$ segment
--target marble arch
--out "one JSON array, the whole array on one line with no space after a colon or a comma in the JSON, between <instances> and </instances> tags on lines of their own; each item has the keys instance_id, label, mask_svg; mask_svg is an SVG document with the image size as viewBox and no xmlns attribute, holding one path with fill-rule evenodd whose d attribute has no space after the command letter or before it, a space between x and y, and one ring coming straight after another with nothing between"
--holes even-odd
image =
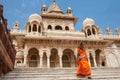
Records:
<instances>
[{"instance_id":1,"label":"marble arch","mask_svg":"<svg viewBox=\"0 0 120 80\"><path fill-rule=\"evenodd\" d=\"M39 51L35 48L30 48L28 52L27 59L27 63L29 64L26 64L30 67L38 67L39 65L39 57L40 59L39 55Z\"/></svg>"}]
</instances>

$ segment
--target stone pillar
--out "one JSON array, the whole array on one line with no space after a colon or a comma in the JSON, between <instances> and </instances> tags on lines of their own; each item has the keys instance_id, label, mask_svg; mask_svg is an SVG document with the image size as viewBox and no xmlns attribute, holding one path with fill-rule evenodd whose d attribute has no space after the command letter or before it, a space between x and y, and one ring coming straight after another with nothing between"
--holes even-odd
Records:
<instances>
[{"instance_id":1,"label":"stone pillar","mask_svg":"<svg viewBox=\"0 0 120 80\"><path fill-rule=\"evenodd\" d=\"M43 53L40 49L39 52L40 59L39 63L39 67L41 67L42 69L43 65Z\"/></svg>"},{"instance_id":2,"label":"stone pillar","mask_svg":"<svg viewBox=\"0 0 120 80\"><path fill-rule=\"evenodd\" d=\"M87 29L85 30L86 36L88 36L88 34Z\"/></svg>"},{"instance_id":3,"label":"stone pillar","mask_svg":"<svg viewBox=\"0 0 120 80\"><path fill-rule=\"evenodd\" d=\"M87 56L90 67L91 67L90 58L89 54L88 52Z\"/></svg>"},{"instance_id":4,"label":"stone pillar","mask_svg":"<svg viewBox=\"0 0 120 80\"><path fill-rule=\"evenodd\" d=\"M96 28L94 29L95 31L95 35L98 35Z\"/></svg>"},{"instance_id":5,"label":"stone pillar","mask_svg":"<svg viewBox=\"0 0 120 80\"><path fill-rule=\"evenodd\" d=\"M28 55L24 54L24 66L27 67L27 56Z\"/></svg>"},{"instance_id":6,"label":"stone pillar","mask_svg":"<svg viewBox=\"0 0 120 80\"><path fill-rule=\"evenodd\" d=\"M95 52L93 55L94 67L97 67L95 56Z\"/></svg>"},{"instance_id":7,"label":"stone pillar","mask_svg":"<svg viewBox=\"0 0 120 80\"><path fill-rule=\"evenodd\" d=\"M59 63L60 61L59 65L60 63L60 68L64 67L63 66L62 61L62 49L59 47L58 53L59 57Z\"/></svg>"},{"instance_id":8,"label":"stone pillar","mask_svg":"<svg viewBox=\"0 0 120 80\"><path fill-rule=\"evenodd\" d=\"M51 49L47 48L47 68L50 68L50 50Z\"/></svg>"},{"instance_id":9,"label":"stone pillar","mask_svg":"<svg viewBox=\"0 0 120 80\"><path fill-rule=\"evenodd\" d=\"M31 31L33 34L33 24L31 24Z\"/></svg>"},{"instance_id":10,"label":"stone pillar","mask_svg":"<svg viewBox=\"0 0 120 80\"><path fill-rule=\"evenodd\" d=\"M62 62L62 56L63 55L59 56L60 66L61 69L63 67Z\"/></svg>"},{"instance_id":11,"label":"stone pillar","mask_svg":"<svg viewBox=\"0 0 120 80\"><path fill-rule=\"evenodd\" d=\"M91 28L90 28L91 34L93 37L93 33L92 28ZM93 26L90 25L90 27L91 27Z\"/></svg>"},{"instance_id":12,"label":"stone pillar","mask_svg":"<svg viewBox=\"0 0 120 80\"><path fill-rule=\"evenodd\" d=\"M40 64L39 62L40 65L38 66L42 68L43 67L42 60L43 62L42 57L41 55L40 58Z\"/></svg>"},{"instance_id":13,"label":"stone pillar","mask_svg":"<svg viewBox=\"0 0 120 80\"><path fill-rule=\"evenodd\" d=\"M50 68L50 55L47 55L47 67Z\"/></svg>"},{"instance_id":14,"label":"stone pillar","mask_svg":"<svg viewBox=\"0 0 120 80\"><path fill-rule=\"evenodd\" d=\"M37 31L35 32L39 33L38 32L39 27L37 23Z\"/></svg>"},{"instance_id":15,"label":"stone pillar","mask_svg":"<svg viewBox=\"0 0 120 80\"><path fill-rule=\"evenodd\" d=\"M99 60L100 58L99 67L102 67L102 59L100 55L100 57Z\"/></svg>"}]
</instances>

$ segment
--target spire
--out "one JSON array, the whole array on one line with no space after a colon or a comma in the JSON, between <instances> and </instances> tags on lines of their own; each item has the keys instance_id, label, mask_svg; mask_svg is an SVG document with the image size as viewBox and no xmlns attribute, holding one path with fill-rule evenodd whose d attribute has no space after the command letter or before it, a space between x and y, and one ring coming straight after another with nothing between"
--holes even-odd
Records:
<instances>
[{"instance_id":1,"label":"spire","mask_svg":"<svg viewBox=\"0 0 120 80\"><path fill-rule=\"evenodd\" d=\"M47 12L50 13L62 13L63 15L63 13L59 6L57 5L56 0L53 0L52 4L51 5L48 9Z\"/></svg>"}]
</instances>

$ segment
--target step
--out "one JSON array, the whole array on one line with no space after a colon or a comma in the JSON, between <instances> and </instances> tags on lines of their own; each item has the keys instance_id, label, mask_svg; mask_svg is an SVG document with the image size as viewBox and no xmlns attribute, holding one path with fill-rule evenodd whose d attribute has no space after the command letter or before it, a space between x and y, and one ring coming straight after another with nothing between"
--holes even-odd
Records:
<instances>
[{"instance_id":1,"label":"step","mask_svg":"<svg viewBox=\"0 0 120 80\"><path fill-rule=\"evenodd\" d=\"M86 78L80 78L76 77L76 72L77 68L64 68L60 69L58 68L15 68L14 70L2 77L1 78L0 80L86 80ZM91 69L92 71L92 77L93 79L91 80L120 80L120 68L93 68Z\"/></svg>"}]
</instances>

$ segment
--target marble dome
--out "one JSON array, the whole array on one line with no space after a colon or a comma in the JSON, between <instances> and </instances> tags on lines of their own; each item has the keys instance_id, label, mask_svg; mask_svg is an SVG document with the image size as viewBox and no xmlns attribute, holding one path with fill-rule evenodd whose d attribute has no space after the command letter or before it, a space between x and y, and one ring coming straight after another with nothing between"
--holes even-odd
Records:
<instances>
[{"instance_id":1,"label":"marble dome","mask_svg":"<svg viewBox=\"0 0 120 80\"><path fill-rule=\"evenodd\" d=\"M38 21L36 22L41 22L42 20L42 18L39 14L35 13L29 16L29 22Z\"/></svg>"},{"instance_id":2,"label":"marble dome","mask_svg":"<svg viewBox=\"0 0 120 80\"><path fill-rule=\"evenodd\" d=\"M89 25L95 25L95 24L94 20L90 18L86 18L83 22L83 27L85 27Z\"/></svg>"}]
</instances>

